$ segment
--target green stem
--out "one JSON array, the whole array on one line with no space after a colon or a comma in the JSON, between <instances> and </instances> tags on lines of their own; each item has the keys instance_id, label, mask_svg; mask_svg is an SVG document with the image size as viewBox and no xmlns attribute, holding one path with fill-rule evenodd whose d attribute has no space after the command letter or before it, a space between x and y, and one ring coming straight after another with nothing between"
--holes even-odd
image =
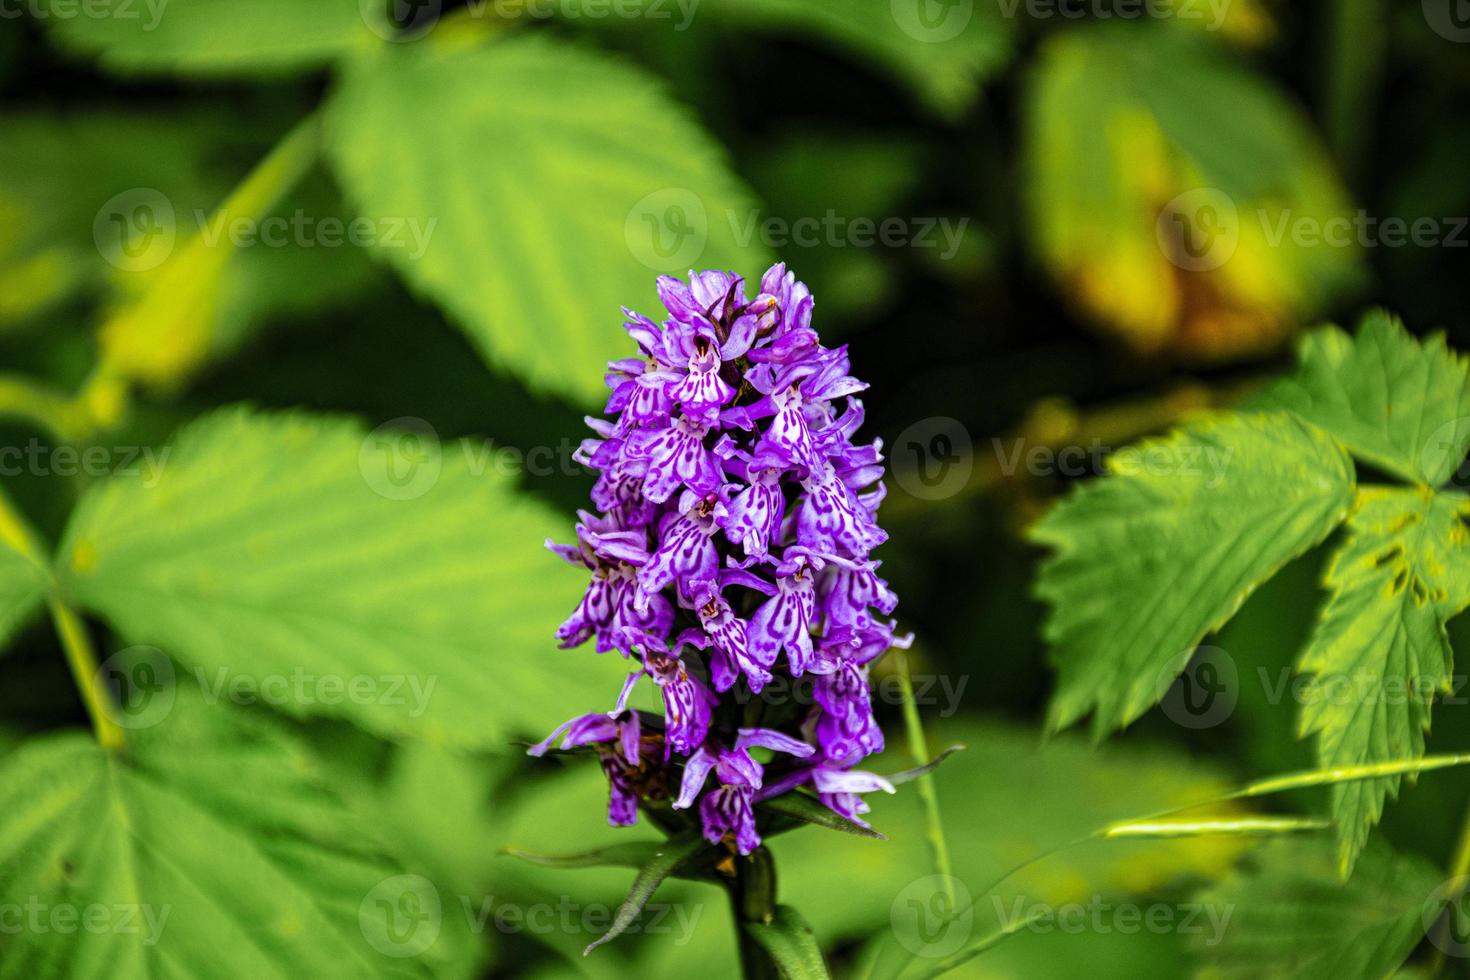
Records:
<instances>
[{"instance_id":1,"label":"green stem","mask_svg":"<svg viewBox=\"0 0 1470 980\"><path fill-rule=\"evenodd\" d=\"M731 907L737 921L742 977L746 980L780 980L780 970L768 953L745 931L744 924L752 922L766 924L774 921L777 905L777 887L774 861L769 851L763 846L748 856L735 858L736 876L730 888Z\"/></svg>"},{"instance_id":2,"label":"green stem","mask_svg":"<svg viewBox=\"0 0 1470 980\"><path fill-rule=\"evenodd\" d=\"M75 611L57 594L55 583L51 581L48 600L53 619L75 681L89 713L100 744L111 752L125 748L124 732L114 719L108 693L102 685L96 657L84 623ZM8 547L32 563L51 579L50 563L39 539L5 492L0 488L0 546Z\"/></svg>"},{"instance_id":3,"label":"green stem","mask_svg":"<svg viewBox=\"0 0 1470 980\"><path fill-rule=\"evenodd\" d=\"M928 841L936 871L942 877L945 894L952 914L956 910L957 898L951 860L943 828L941 811L932 773L926 773L917 779L916 784L926 816ZM907 653L898 651L895 655L902 696L902 709L910 752L917 766L927 766L932 759L915 699L909 670Z\"/></svg>"},{"instance_id":4,"label":"green stem","mask_svg":"<svg viewBox=\"0 0 1470 980\"><path fill-rule=\"evenodd\" d=\"M113 752L121 751L126 745L125 733L114 718L110 693L103 686L98 663L85 624L75 611L58 597L53 596L49 603L54 623L62 642L73 677L89 713L98 741L104 749Z\"/></svg>"},{"instance_id":5,"label":"green stem","mask_svg":"<svg viewBox=\"0 0 1470 980\"><path fill-rule=\"evenodd\" d=\"M1448 880L1452 891L1449 902L1451 906L1461 898L1468 882L1466 876L1470 874L1470 807L1466 809L1459 837L1450 867ZM1440 945L1436 943L1428 964L1428 975L1432 977L1439 974L1444 964L1444 953ZM1442 929L1447 928L1447 922L1439 922L1433 928ZM1451 908L1449 915L1453 916L1457 913Z\"/></svg>"}]
</instances>

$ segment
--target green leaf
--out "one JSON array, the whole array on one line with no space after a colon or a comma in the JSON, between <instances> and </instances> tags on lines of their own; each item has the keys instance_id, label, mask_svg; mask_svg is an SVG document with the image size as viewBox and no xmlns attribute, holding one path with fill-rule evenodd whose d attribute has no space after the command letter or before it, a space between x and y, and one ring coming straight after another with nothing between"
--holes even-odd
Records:
<instances>
[{"instance_id":1,"label":"green leaf","mask_svg":"<svg viewBox=\"0 0 1470 980\"><path fill-rule=\"evenodd\" d=\"M710 12L752 25L819 35L845 47L911 86L931 108L950 119L958 119L975 99L980 83L1004 67L1013 53L1014 20L1004 16L1005 5L965 2L926 6L926 0L876 0L872 2L832 3L821 0L711 0L706 7Z\"/></svg>"},{"instance_id":2,"label":"green leaf","mask_svg":"<svg viewBox=\"0 0 1470 980\"><path fill-rule=\"evenodd\" d=\"M745 931L768 953L778 966L784 980L827 980L830 975L814 932L797 911L786 905L780 905L771 923L747 922L742 924Z\"/></svg>"},{"instance_id":3,"label":"green leaf","mask_svg":"<svg viewBox=\"0 0 1470 980\"><path fill-rule=\"evenodd\" d=\"M193 713L178 706L167 728L137 733L127 757L109 755L81 734L52 735L26 743L0 760L0 897L11 909L35 908L27 928L9 932L0 968L2 978L109 975L124 980L173 976L338 977L425 977L439 954L437 892L427 880L403 873L312 771L309 759L282 733L264 725L222 725L224 711L192 705ZM402 917L414 910L399 900L408 895L427 899L419 921Z\"/></svg>"},{"instance_id":4,"label":"green leaf","mask_svg":"<svg viewBox=\"0 0 1470 980\"><path fill-rule=\"evenodd\" d=\"M1317 735L1319 762L1325 767L1343 767L1422 755L1434 693L1448 689L1452 652L1444 629L1447 620L1470 604L1470 500L1461 494L1375 487L1361 489L1346 543L1333 558L1325 578L1331 594L1297 667L1311 679L1302 693L1301 735ZM1396 796L1401 777L1395 776L1334 786L1332 811L1338 822L1341 869L1346 876L1382 811L1385 794Z\"/></svg>"},{"instance_id":5,"label":"green leaf","mask_svg":"<svg viewBox=\"0 0 1470 980\"><path fill-rule=\"evenodd\" d=\"M1352 242L1313 240L1295 232L1353 218L1351 202L1307 117L1261 74L1247 71L1201 32L1173 30L1168 24L1103 25L1052 34L1042 45L1025 104L1025 196L1034 251L1074 302L1140 352L1222 357L1273 347L1293 328L1364 278L1361 250Z\"/></svg>"},{"instance_id":6,"label":"green leaf","mask_svg":"<svg viewBox=\"0 0 1470 980\"><path fill-rule=\"evenodd\" d=\"M619 867L642 868L658 857L667 848L664 841L640 841L616 844L577 854L556 856L533 853L512 847L504 850L507 855L541 866L555 868Z\"/></svg>"},{"instance_id":7,"label":"green leaf","mask_svg":"<svg viewBox=\"0 0 1470 980\"><path fill-rule=\"evenodd\" d=\"M510 37L490 46L445 50L431 43L402 45L349 66L328 108L329 147L349 198L370 218L417 221L431 233L421 256L399 247L380 250L410 284L445 307L493 364L514 370L538 386L590 403L605 396L605 364L634 350L620 326L620 307L655 309L655 274L721 266L758 276L767 257L755 238L756 212L715 144L653 78L612 58L541 36Z\"/></svg>"},{"instance_id":8,"label":"green leaf","mask_svg":"<svg viewBox=\"0 0 1470 980\"><path fill-rule=\"evenodd\" d=\"M1392 853L1386 846L1366 849L1355 875L1345 882L1338 880L1332 846L1327 841L1285 840L1262 845L1245 868L1198 897L1199 904L1228 916L1228 926L1193 943L1199 958L1198 980L1253 980L1260 977L1290 977L1294 980L1339 980L1346 977L1382 977L1391 975L1420 942L1448 896L1439 892L1444 875L1419 857Z\"/></svg>"},{"instance_id":9,"label":"green leaf","mask_svg":"<svg viewBox=\"0 0 1470 980\"><path fill-rule=\"evenodd\" d=\"M0 653L4 653L4 646L16 631L39 607L49 587L49 574L45 566L44 553L33 532L20 516L4 490L0 487Z\"/></svg>"},{"instance_id":10,"label":"green leaf","mask_svg":"<svg viewBox=\"0 0 1470 980\"><path fill-rule=\"evenodd\" d=\"M85 16L77 16L77 6L69 0L45 0L48 10L44 21L55 40L64 48L99 59L105 68L122 74L157 73L210 76L242 76L273 75L316 68L357 48L369 47L390 34L385 17L368 19L373 6L356 0L258 0L242 5L223 0L88 0Z\"/></svg>"},{"instance_id":11,"label":"green leaf","mask_svg":"<svg viewBox=\"0 0 1470 980\"><path fill-rule=\"evenodd\" d=\"M814 797L801 792L791 792L758 804L758 811L771 813L786 819L785 823L772 828L766 836L773 836L806 825L811 825L877 840L886 840L882 834L837 814Z\"/></svg>"},{"instance_id":12,"label":"green leaf","mask_svg":"<svg viewBox=\"0 0 1470 980\"><path fill-rule=\"evenodd\" d=\"M1161 698L1203 637L1226 622L1255 587L1293 558L1319 543L1347 514L1355 482L1347 455L1324 433L1285 414L1222 416L1199 421L1166 438L1124 450L1110 459L1110 476L1085 483L1031 530L1031 539L1055 551L1042 567L1035 592L1052 606L1044 630L1061 677L1047 720L1053 731L1071 724L1091 710L1097 736L1130 723Z\"/></svg>"},{"instance_id":13,"label":"green leaf","mask_svg":"<svg viewBox=\"0 0 1470 980\"><path fill-rule=\"evenodd\" d=\"M487 457L468 444L440 444L431 430L367 433L343 419L236 409L218 411L181 431L158 472L113 480L90 491L78 506L59 552L64 587L77 604L105 616L130 642L160 646L214 697L262 701L294 715L341 716L380 736L414 735L461 747L497 744L511 735L546 730L570 714L604 705L622 672L619 665L587 654L552 652L554 626L574 608L583 580L542 551L541 541L567 530L541 507L513 492L506 476L475 472Z\"/></svg>"},{"instance_id":14,"label":"green leaf","mask_svg":"<svg viewBox=\"0 0 1470 980\"><path fill-rule=\"evenodd\" d=\"M1470 448L1470 360L1449 350L1440 334L1422 342L1408 334L1397 317L1377 309L1364 317L1354 338L1334 326L1318 330L1304 338L1299 349L1300 366L1293 376L1275 385L1261 400L1265 407L1288 409L1331 433L1355 455L1372 464L1411 481L1440 486L1457 470Z\"/></svg>"},{"instance_id":15,"label":"green leaf","mask_svg":"<svg viewBox=\"0 0 1470 980\"><path fill-rule=\"evenodd\" d=\"M608 931L585 949L584 955L622 935L637 919L662 882L675 872L677 868L707 845L699 835L691 834L666 840L640 870L626 898L619 908Z\"/></svg>"},{"instance_id":16,"label":"green leaf","mask_svg":"<svg viewBox=\"0 0 1470 980\"><path fill-rule=\"evenodd\" d=\"M946 748L924 765L914 767L892 774L885 777L889 783L896 787L918 779L933 772L953 755L965 750L966 746L957 744Z\"/></svg>"}]
</instances>

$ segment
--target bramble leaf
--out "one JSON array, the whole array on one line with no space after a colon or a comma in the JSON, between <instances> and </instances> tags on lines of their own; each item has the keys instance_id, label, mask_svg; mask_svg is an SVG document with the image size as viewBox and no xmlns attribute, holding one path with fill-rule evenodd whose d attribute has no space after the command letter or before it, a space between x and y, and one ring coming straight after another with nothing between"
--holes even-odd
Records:
<instances>
[{"instance_id":1,"label":"bramble leaf","mask_svg":"<svg viewBox=\"0 0 1470 980\"><path fill-rule=\"evenodd\" d=\"M1052 731L1069 726L1091 711L1097 736L1130 723L1161 698L1203 637L1229 619L1253 589L1287 562L1320 542L1347 515L1355 481L1347 455L1322 431L1284 414L1222 416L1197 422L1164 439L1121 451L1110 460L1111 475L1082 485L1031 530L1031 539L1055 551L1042 567L1035 592L1051 606L1045 629L1061 679L1047 718Z\"/></svg>"},{"instance_id":2,"label":"bramble leaf","mask_svg":"<svg viewBox=\"0 0 1470 980\"><path fill-rule=\"evenodd\" d=\"M225 711L181 699L167 725L134 733L127 756L108 754L86 736L70 733L42 737L20 746L0 760L0 895L11 909L36 908L38 926L8 930L0 978L99 975L138 980L176 976L341 977L427 977L440 952L438 919L400 919L411 910L399 900L409 895L430 899L418 911L427 916L439 897L428 880L404 872L314 772L309 759L285 733L259 719L222 721Z\"/></svg>"},{"instance_id":3,"label":"bramble leaf","mask_svg":"<svg viewBox=\"0 0 1470 980\"><path fill-rule=\"evenodd\" d=\"M398 46L349 65L327 110L329 149L349 198L370 218L420 222L429 232L417 248L383 248L383 255L416 288L444 306L493 364L516 371L537 386L590 402L603 397L605 363L634 349L619 326L621 306L653 310L655 272L686 272L690 267L759 270L767 255L753 236L756 213L716 145L649 75L593 51L535 36L515 36L489 46L444 50L431 43Z\"/></svg>"},{"instance_id":4,"label":"bramble leaf","mask_svg":"<svg viewBox=\"0 0 1470 980\"><path fill-rule=\"evenodd\" d=\"M1422 342L1408 334L1397 317L1377 309L1364 317L1354 338L1334 326L1315 331L1303 339L1299 349L1300 366L1294 375L1275 385L1259 399L1264 408L1287 409L1330 433L1358 457L1408 480L1439 486L1455 473L1470 449L1470 360L1448 349L1442 335L1435 335Z\"/></svg>"},{"instance_id":5,"label":"bramble leaf","mask_svg":"<svg viewBox=\"0 0 1470 980\"><path fill-rule=\"evenodd\" d=\"M1300 735L1316 735L1320 763L1325 767L1350 766L1423 755L1433 694L1448 687L1452 655L1444 624L1470 602L1470 499L1458 493L1433 493L1426 489L1373 487L1361 489L1346 543L1333 558L1325 579L1331 594L1297 667L1311 678L1303 693ZM1396 776L1333 786L1333 813L1338 823L1340 868L1345 877L1382 812L1385 795L1396 796L1401 777Z\"/></svg>"},{"instance_id":6,"label":"bramble leaf","mask_svg":"<svg viewBox=\"0 0 1470 980\"><path fill-rule=\"evenodd\" d=\"M1217 931L1200 936L1193 945L1201 958L1196 980L1253 980L1260 977L1291 977L1295 980L1339 980L1346 977L1386 977L1410 955L1449 897L1439 891L1444 876L1421 858L1391 852L1385 845L1367 848L1354 876L1346 882L1338 880L1332 848L1325 840L1293 839L1264 844L1245 867L1199 896L1197 902L1226 923Z\"/></svg>"},{"instance_id":7,"label":"bramble leaf","mask_svg":"<svg viewBox=\"0 0 1470 980\"><path fill-rule=\"evenodd\" d=\"M511 735L546 730L572 712L605 704L621 673L618 665L595 657L561 671L550 639L558 622L576 606L579 580L542 550L541 541L564 530L540 505L514 494L505 476L478 472L469 444L439 444L432 432L367 432L346 419L236 409L219 411L181 430L157 474L114 479L92 490L80 503L59 550L63 586L79 605L102 615L133 643L155 644L186 667L206 690L230 700L240 684L246 695L294 715L335 715L385 737L413 735L466 748L499 744Z\"/></svg>"},{"instance_id":8,"label":"bramble leaf","mask_svg":"<svg viewBox=\"0 0 1470 980\"><path fill-rule=\"evenodd\" d=\"M1355 241L1312 243L1295 231L1352 219L1351 202L1310 123L1285 94L1261 76L1251 74L1204 37L1157 23L1146 25L1094 24L1095 30L1057 32L1044 39L1026 98L1026 199L1034 251L1075 303L1137 351L1217 358L1274 347L1288 332L1363 278L1362 254Z\"/></svg>"},{"instance_id":9,"label":"bramble leaf","mask_svg":"<svg viewBox=\"0 0 1470 980\"><path fill-rule=\"evenodd\" d=\"M52 15L42 19L60 46L99 59L105 68L121 74L156 73L233 77L281 74L315 68L358 48L377 43L390 32L387 17L368 19L374 11L373 3L348 0L257 0L243 5L224 0L89 0L87 16L76 16L76 7L63 0L45 0Z\"/></svg>"}]
</instances>

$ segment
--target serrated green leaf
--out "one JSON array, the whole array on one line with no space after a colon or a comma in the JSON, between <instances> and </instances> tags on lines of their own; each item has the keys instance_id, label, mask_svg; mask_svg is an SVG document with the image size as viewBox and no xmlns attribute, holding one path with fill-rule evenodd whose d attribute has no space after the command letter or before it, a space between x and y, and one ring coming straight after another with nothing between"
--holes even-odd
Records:
<instances>
[{"instance_id":1,"label":"serrated green leaf","mask_svg":"<svg viewBox=\"0 0 1470 980\"><path fill-rule=\"evenodd\" d=\"M1119 452L1110 461L1110 476L1083 484L1031 530L1031 538L1055 552L1042 566L1035 592L1051 606L1044 631L1061 677L1047 720L1053 730L1068 726L1092 710L1094 732L1099 736L1133 721L1163 696L1205 634L1222 626L1254 588L1290 560L1320 542L1346 516L1355 482L1347 455L1324 433L1285 414L1223 416L1199 421L1166 438Z\"/></svg>"},{"instance_id":2,"label":"serrated green leaf","mask_svg":"<svg viewBox=\"0 0 1470 980\"><path fill-rule=\"evenodd\" d=\"M1300 343L1298 370L1261 397L1263 407L1289 410L1328 431L1353 453L1370 463L1412 481L1440 486L1459 468L1470 448L1470 360L1448 349L1441 334L1422 342L1408 334L1397 317L1378 309L1364 316L1354 338L1334 326L1314 331Z\"/></svg>"},{"instance_id":3,"label":"serrated green leaf","mask_svg":"<svg viewBox=\"0 0 1470 980\"><path fill-rule=\"evenodd\" d=\"M127 980L181 976L338 977L428 977L438 956L438 921L407 922L409 941L429 941L410 959L394 941L398 906L376 904L373 898L397 899L409 884L433 891L428 881L403 872L329 791L284 733L250 726L225 727L215 718L186 717L182 707L173 717L178 729L140 733L126 757L107 754L81 734L52 735L26 743L0 761L0 898L28 918L7 935L0 977L21 980L43 977L105 975ZM208 716L226 711L194 707Z\"/></svg>"},{"instance_id":4,"label":"serrated green leaf","mask_svg":"<svg viewBox=\"0 0 1470 980\"><path fill-rule=\"evenodd\" d=\"M1322 766L1351 766L1422 755L1433 695L1448 685L1452 655L1445 629L1445 622L1470 602L1470 499L1460 494L1375 487L1363 489L1348 525L1350 537L1332 560L1325 579L1331 594L1297 667L1311 679L1302 693L1301 736L1317 735L1318 755ZM1382 812L1385 795L1396 795L1401 778L1397 776L1334 786L1333 812L1339 824L1340 864L1345 876Z\"/></svg>"},{"instance_id":5,"label":"serrated green leaf","mask_svg":"<svg viewBox=\"0 0 1470 980\"><path fill-rule=\"evenodd\" d=\"M41 547L33 532L16 510L4 490L0 487L0 653L4 653L5 645L14 633L40 605L49 587L49 577Z\"/></svg>"},{"instance_id":6,"label":"serrated green leaf","mask_svg":"<svg viewBox=\"0 0 1470 980\"><path fill-rule=\"evenodd\" d=\"M350 66L328 108L329 147L348 195L367 217L416 220L431 230L422 256L397 247L380 250L409 283L445 307L491 362L521 374L539 388L574 396L584 404L602 398L605 363L632 350L621 327L620 306L654 310L656 273L722 266L758 276L767 257L754 235L755 213L746 192L729 172L719 148L651 76L604 55L539 36L516 36L487 46L446 50L431 44L402 45Z\"/></svg>"},{"instance_id":7,"label":"serrated green leaf","mask_svg":"<svg viewBox=\"0 0 1470 980\"><path fill-rule=\"evenodd\" d=\"M1448 896L1438 893L1444 875L1418 857L1396 854L1381 846L1367 849L1355 875L1344 883L1337 878L1333 849L1327 841L1291 840L1262 845L1247 866L1197 898L1201 905L1229 914L1228 924L1218 936L1200 937L1193 944L1199 961L1197 980L1255 980L1262 977L1290 977L1294 980L1338 980L1349 977L1382 977L1391 975L1422 939L1427 925L1433 922Z\"/></svg>"},{"instance_id":8,"label":"serrated green leaf","mask_svg":"<svg viewBox=\"0 0 1470 980\"><path fill-rule=\"evenodd\" d=\"M123 74L154 73L212 76L274 75L318 67L355 49L379 43L389 32L386 15L377 18L373 5L355 0L253 0L245 5L222 0L88 0L86 16L77 16L77 7L68 0L45 0L48 15L43 20L58 44L77 53L98 58L107 69Z\"/></svg>"},{"instance_id":9,"label":"serrated green leaf","mask_svg":"<svg viewBox=\"0 0 1470 980\"><path fill-rule=\"evenodd\" d=\"M1351 220L1351 201L1305 115L1264 77L1244 70L1202 35L1155 24L1090 25L1088 30L1055 32L1044 41L1026 95L1026 200L1034 250L1075 303L1139 351L1222 357L1273 347L1293 328L1364 278L1361 251L1353 242L1309 242L1293 230Z\"/></svg>"},{"instance_id":10,"label":"serrated green leaf","mask_svg":"<svg viewBox=\"0 0 1470 980\"><path fill-rule=\"evenodd\" d=\"M691 833L686 836L672 838L664 842L640 870L626 898L617 911L607 932L584 950L586 954L622 935L635 921L663 881L673 874L677 868L707 845L699 835Z\"/></svg>"},{"instance_id":11,"label":"serrated green leaf","mask_svg":"<svg viewBox=\"0 0 1470 980\"><path fill-rule=\"evenodd\" d=\"M566 530L540 506L513 493L506 476L477 470L469 445L438 443L431 431L385 436L343 419L232 409L210 415L181 431L158 472L116 479L91 490L78 506L59 551L63 587L78 604L107 618L130 642L160 646L209 692L228 701L238 683L250 697L292 714L341 716L380 736L414 735L461 747L500 745L509 735L546 730L572 713L605 705L622 671L611 661L552 652L554 627L576 604L580 576L545 556L540 542Z\"/></svg>"},{"instance_id":12,"label":"serrated green leaf","mask_svg":"<svg viewBox=\"0 0 1470 980\"><path fill-rule=\"evenodd\" d=\"M927 0L867 0L863 2L833 3L822 0L712 0L706 6L709 12L756 26L789 29L830 39L907 83L936 111L950 118L958 118L974 100L982 82L1005 66L1013 51L1014 20L1004 15L1005 6L969 2L926 5Z\"/></svg>"},{"instance_id":13,"label":"serrated green leaf","mask_svg":"<svg viewBox=\"0 0 1470 980\"><path fill-rule=\"evenodd\" d=\"M814 932L797 911L786 905L780 905L771 922L743 922L742 927L771 957L777 965L784 980L828 980L830 974Z\"/></svg>"}]
</instances>

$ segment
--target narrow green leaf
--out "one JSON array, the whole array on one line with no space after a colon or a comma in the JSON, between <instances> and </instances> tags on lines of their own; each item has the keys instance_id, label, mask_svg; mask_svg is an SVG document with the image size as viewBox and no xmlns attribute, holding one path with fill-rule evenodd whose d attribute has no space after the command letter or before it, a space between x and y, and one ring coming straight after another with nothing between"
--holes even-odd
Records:
<instances>
[{"instance_id":1,"label":"narrow green leaf","mask_svg":"<svg viewBox=\"0 0 1470 980\"><path fill-rule=\"evenodd\" d=\"M398 45L348 68L328 108L329 150L348 195L366 217L411 221L427 232L423 242L380 249L411 285L445 307L493 364L515 371L539 388L601 403L605 363L635 350L620 327L622 305L654 311L656 273L727 267L758 276L767 257L753 233L758 214L714 142L653 78L635 67L585 48L556 41L538 33L500 39L494 45L446 50L434 44Z\"/></svg>"},{"instance_id":2,"label":"narrow green leaf","mask_svg":"<svg viewBox=\"0 0 1470 980\"><path fill-rule=\"evenodd\" d=\"M585 949L585 955L618 937L634 923L661 883L674 873L677 868L704 847L706 843L700 836L692 833L686 836L672 838L664 843L637 875L627 897L620 906L608 931Z\"/></svg>"},{"instance_id":3,"label":"narrow green leaf","mask_svg":"<svg viewBox=\"0 0 1470 980\"><path fill-rule=\"evenodd\" d=\"M771 922L743 922L742 927L771 957L779 967L783 980L828 980L830 975L814 932L797 911L783 904L777 908L775 916Z\"/></svg>"},{"instance_id":4,"label":"narrow green leaf","mask_svg":"<svg viewBox=\"0 0 1470 980\"><path fill-rule=\"evenodd\" d=\"M535 865L554 868L569 869L595 867L621 867L642 868L658 857L666 848L666 843L661 841L641 841L616 844L590 851L569 855L543 855L511 847L506 848L503 853Z\"/></svg>"},{"instance_id":5,"label":"narrow green leaf","mask_svg":"<svg viewBox=\"0 0 1470 980\"><path fill-rule=\"evenodd\" d=\"M1156 839L1209 836L1269 836L1327 829L1333 826L1332 821L1319 818L1305 817L1248 816L1236 818L1191 820L1153 820L1125 821L1112 824L1099 833L1100 838L1108 840L1133 838Z\"/></svg>"},{"instance_id":6,"label":"narrow green leaf","mask_svg":"<svg viewBox=\"0 0 1470 980\"><path fill-rule=\"evenodd\" d=\"M896 787L916 780L935 771L950 757L965 750L966 746L959 744L954 744L941 751L932 759L923 765L901 771L884 777L888 782Z\"/></svg>"},{"instance_id":7,"label":"narrow green leaf","mask_svg":"<svg viewBox=\"0 0 1470 980\"><path fill-rule=\"evenodd\" d=\"M604 705L622 672L617 664L591 657L564 671L549 638L577 601L582 577L545 555L540 542L567 530L538 504L515 494L506 475L480 471L486 457L469 444L440 444L431 430L367 432L346 419L228 409L197 421L179 433L157 475L113 479L87 493L74 514L58 554L65 589L79 605L104 616L132 643L159 646L214 700L262 702L293 715L343 717L380 736L420 736L459 747L500 746L510 735L548 730L568 714Z\"/></svg>"},{"instance_id":8,"label":"narrow green leaf","mask_svg":"<svg viewBox=\"0 0 1470 980\"><path fill-rule=\"evenodd\" d=\"M300 747L275 726L225 723L221 716L241 713L203 707L195 701L179 703L168 725L135 734L128 756L105 753L87 736L66 733L32 740L0 759L0 900L13 909L39 908L28 927L8 931L0 972L4 980L97 975L136 980L181 976L246 976L275 980L312 976L367 978L433 976L440 924L437 889L387 858L373 837L327 788Z\"/></svg>"},{"instance_id":9,"label":"narrow green leaf","mask_svg":"<svg viewBox=\"0 0 1470 980\"><path fill-rule=\"evenodd\" d=\"M1367 848L1351 880L1340 882L1333 848L1327 841L1285 840L1264 844L1244 868L1196 898L1200 905L1228 916L1228 924L1207 944L1201 936L1194 944L1201 966L1200 976L1216 980L1254 980L1261 977L1290 977L1294 980L1329 980L1390 976L1417 946L1449 897L1441 887L1444 875L1419 857L1395 854L1382 845Z\"/></svg>"},{"instance_id":10,"label":"narrow green leaf","mask_svg":"<svg viewBox=\"0 0 1470 980\"><path fill-rule=\"evenodd\" d=\"M214 76L274 75L317 67L356 48L370 47L391 34L386 16L379 17L373 0L253 0L245 5L222 0L89 0L86 16L77 16L77 8L66 0L45 0L50 15L42 20L60 46L99 59L106 68L122 74L151 73Z\"/></svg>"},{"instance_id":11,"label":"narrow green leaf","mask_svg":"<svg viewBox=\"0 0 1470 980\"><path fill-rule=\"evenodd\" d=\"M1448 689L1453 658L1444 624L1470 602L1470 499L1457 493L1374 487L1361 490L1357 508L1349 522L1349 538L1333 559L1325 580L1332 593L1297 667L1310 681L1302 693L1301 735L1316 735L1319 761L1328 768L1363 765L1422 754L1434 693ZM1345 876L1382 812L1385 796L1396 796L1401 778L1392 776L1333 787L1333 811L1339 822L1341 866Z\"/></svg>"},{"instance_id":12,"label":"narrow green leaf","mask_svg":"<svg viewBox=\"0 0 1470 980\"><path fill-rule=\"evenodd\" d=\"M1470 360L1451 351L1440 334L1421 341L1408 334L1398 317L1377 309L1364 316L1354 338L1334 326L1314 331L1300 342L1298 371L1261 396L1262 407L1288 409L1329 432L1362 459L1411 481L1441 486L1464 461L1470 446Z\"/></svg>"},{"instance_id":13,"label":"narrow green leaf","mask_svg":"<svg viewBox=\"0 0 1470 980\"><path fill-rule=\"evenodd\" d=\"M1051 606L1044 631L1061 677L1047 720L1051 730L1067 727L1091 711L1097 736L1130 723L1162 697L1204 636L1229 619L1255 587L1289 561L1320 542L1347 514L1355 483L1348 456L1325 433L1286 414L1221 416L1200 420L1167 437L1120 452L1110 459L1110 476L1085 483L1031 530L1031 538L1055 552L1041 568L1035 592Z\"/></svg>"},{"instance_id":14,"label":"narrow green leaf","mask_svg":"<svg viewBox=\"0 0 1470 980\"><path fill-rule=\"evenodd\" d=\"M802 825L813 825L871 839L887 840L883 834L841 816L810 795L800 792L791 792L758 804L758 810L778 815L793 822L786 827L774 827L767 836L772 836Z\"/></svg>"}]
</instances>

